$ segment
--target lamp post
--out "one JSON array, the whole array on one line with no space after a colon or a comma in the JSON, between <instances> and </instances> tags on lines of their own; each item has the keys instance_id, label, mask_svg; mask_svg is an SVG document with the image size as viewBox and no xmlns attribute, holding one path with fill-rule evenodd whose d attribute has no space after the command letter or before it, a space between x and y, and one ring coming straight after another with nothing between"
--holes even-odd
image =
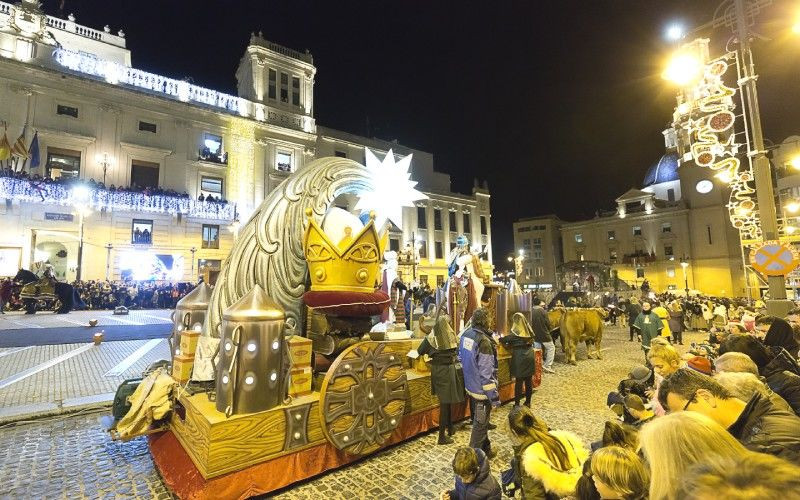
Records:
<instances>
[{"instance_id":1,"label":"lamp post","mask_svg":"<svg viewBox=\"0 0 800 500\"><path fill-rule=\"evenodd\" d=\"M737 40L740 65L740 74L739 83L745 103L743 113L747 117L753 150L749 152L752 162L755 188L763 241L779 239L778 224L771 167L766 155L759 106L756 82L758 76L755 72L751 47L748 16L752 18L768 3L763 0L753 0L747 9L744 0L725 0L715 11L722 14L700 28L714 28L726 24L731 27ZM783 317L792 305L786 298L786 276L767 276L770 299L767 303L768 314ZM702 70L698 61L678 60L679 56L673 59L675 69L682 69L682 71L671 71L669 67L665 73L666 77L684 86L701 74Z\"/></svg>"},{"instance_id":2,"label":"lamp post","mask_svg":"<svg viewBox=\"0 0 800 500\"><path fill-rule=\"evenodd\" d=\"M687 300L689 296L688 276L687 271L688 265L689 267L688 257L685 256L680 259L680 264L682 268L683 272L684 281L685 287L685 293Z\"/></svg>"},{"instance_id":3,"label":"lamp post","mask_svg":"<svg viewBox=\"0 0 800 500\"><path fill-rule=\"evenodd\" d=\"M193 283L195 279L196 278L194 274L195 260L195 254L197 250L196 247L191 247L190 250L192 256L191 258L192 262L191 263L191 277Z\"/></svg>"},{"instance_id":4,"label":"lamp post","mask_svg":"<svg viewBox=\"0 0 800 500\"><path fill-rule=\"evenodd\" d=\"M105 247L107 251L107 258L106 269L105 280L109 282L110 270L110 257L113 246L111 243L106 243Z\"/></svg>"},{"instance_id":5,"label":"lamp post","mask_svg":"<svg viewBox=\"0 0 800 500\"><path fill-rule=\"evenodd\" d=\"M78 185L72 189L70 194L72 203L78 215L79 221L79 241L76 271L76 281L80 281L82 276L83 241L84 239L84 218L91 214L91 210L85 205L89 200L91 194L88 188L82 185Z\"/></svg>"}]
</instances>

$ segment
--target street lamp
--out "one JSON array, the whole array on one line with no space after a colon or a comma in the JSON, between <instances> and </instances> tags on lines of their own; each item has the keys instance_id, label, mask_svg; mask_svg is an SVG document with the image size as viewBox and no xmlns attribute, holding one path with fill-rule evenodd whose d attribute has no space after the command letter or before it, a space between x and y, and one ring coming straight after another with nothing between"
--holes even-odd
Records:
<instances>
[{"instance_id":1,"label":"street lamp","mask_svg":"<svg viewBox=\"0 0 800 500\"><path fill-rule=\"evenodd\" d=\"M689 296L688 276L687 271L688 265L689 267L688 257L685 256L680 259L680 264L682 268L685 285L685 290L686 298L690 297Z\"/></svg>"},{"instance_id":2,"label":"street lamp","mask_svg":"<svg viewBox=\"0 0 800 500\"><path fill-rule=\"evenodd\" d=\"M701 62L694 56L685 52L679 52L672 57L668 62L662 76L666 80L673 82L683 87L695 82L701 76Z\"/></svg>"},{"instance_id":3,"label":"street lamp","mask_svg":"<svg viewBox=\"0 0 800 500\"><path fill-rule=\"evenodd\" d=\"M107 250L107 258L106 269L106 273L105 277L106 281L109 281L110 269L110 257L113 246L111 243L108 243L104 246Z\"/></svg>"},{"instance_id":4,"label":"street lamp","mask_svg":"<svg viewBox=\"0 0 800 500\"><path fill-rule=\"evenodd\" d=\"M195 254L197 250L197 248L196 247L192 247L191 246L190 251L192 255L191 260L192 258L191 267L191 277L193 283L195 279L194 271L195 259Z\"/></svg>"},{"instance_id":5,"label":"street lamp","mask_svg":"<svg viewBox=\"0 0 800 500\"><path fill-rule=\"evenodd\" d=\"M73 206L78 214L79 220L79 241L76 272L76 281L80 281L82 276L83 241L84 239L84 218L92 213L90 209L85 205L89 200L91 194L88 188L82 185L76 185L71 192L71 199Z\"/></svg>"}]
</instances>

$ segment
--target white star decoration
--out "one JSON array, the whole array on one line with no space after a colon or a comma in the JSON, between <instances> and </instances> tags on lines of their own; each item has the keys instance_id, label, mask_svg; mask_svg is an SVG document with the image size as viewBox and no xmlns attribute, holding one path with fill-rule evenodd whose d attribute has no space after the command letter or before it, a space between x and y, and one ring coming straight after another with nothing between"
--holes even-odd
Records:
<instances>
[{"instance_id":1,"label":"white star decoration","mask_svg":"<svg viewBox=\"0 0 800 500\"><path fill-rule=\"evenodd\" d=\"M369 149L365 148L366 168L369 173L374 189L370 191L358 192L359 200L355 208L364 211L374 211L376 215L375 223L378 230L382 229L384 223L389 220L402 229L402 207L414 207L414 201L429 198L414 188L418 182L409 180L411 175L409 171L412 155L409 155L395 163L393 151L389 150L382 163Z\"/></svg>"}]
</instances>

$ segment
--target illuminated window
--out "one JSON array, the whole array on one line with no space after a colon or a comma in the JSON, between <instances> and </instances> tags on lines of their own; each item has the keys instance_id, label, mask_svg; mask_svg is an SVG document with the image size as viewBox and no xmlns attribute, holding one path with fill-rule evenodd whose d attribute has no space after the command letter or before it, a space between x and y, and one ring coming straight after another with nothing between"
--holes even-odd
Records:
<instances>
[{"instance_id":1,"label":"illuminated window","mask_svg":"<svg viewBox=\"0 0 800 500\"><path fill-rule=\"evenodd\" d=\"M427 229L426 207L422 206L417 206L417 227L420 229Z\"/></svg>"},{"instance_id":2,"label":"illuminated window","mask_svg":"<svg viewBox=\"0 0 800 500\"><path fill-rule=\"evenodd\" d=\"M132 224L132 238L131 242L134 244L141 244L148 245L152 244L153 222L152 220L137 219L133 219Z\"/></svg>"},{"instance_id":3,"label":"illuminated window","mask_svg":"<svg viewBox=\"0 0 800 500\"><path fill-rule=\"evenodd\" d=\"M662 233L671 233L671 227L672 227L670 222L664 222L666 223L662 223L661 227Z\"/></svg>"},{"instance_id":4,"label":"illuminated window","mask_svg":"<svg viewBox=\"0 0 800 500\"><path fill-rule=\"evenodd\" d=\"M607 231L607 236L608 240L614 240L616 239L616 235L615 230L611 230Z\"/></svg>"},{"instance_id":5,"label":"illuminated window","mask_svg":"<svg viewBox=\"0 0 800 500\"><path fill-rule=\"evenodd\" d=\"M435 258L438 259L442 259L443 257L443 246L442 242L436 241L435 244Z\"/></svg>"},{"instance_id":6,"label":"illuminated window","mask_svg":"<svg viewBox=\"0 0 800 500\"><path fill-rule=\"evenodd\" d=\"M292 77L292 103L295 107L300 105L300 79L297 77Z\"/></svg>"},{"instance_id":7,"label":"illuminated window","mask_svg":"<svg viewBox=\"0 0 800 500\"><path fill-rule=\"evenodd\" d=\"M416 242L420 245L419 250L419 254L420 258L427 258L427 246L426 241L423 240Z\"/></svg>"},{"instance_id":8,"label":"illuminated window","mask_svg":"<svg viewBox=\"0 0 800 500\"><path fill-rule=\"evenodd\" d=\"M80 176L81 153L78 151L52 147L48 147L46 167L46 177L53 179L57 179L62 177L69 178L76 178Z\"/></svg>"},{"instance_id":9,"label":"illuminated window","mask_svg":"<svg viewBox=\"0 0 800 500\"><path fill-rule=\"evenodd\" d=\"M211 197L223 199L223 178L204 176L201 179L200 191L204 198Z\"/></svg>"},{"instance_id":10,"label":"illuminated window","mask_svg":"<svg viewBox=\"0 0 800 500\"><path fill-rule=\"evenodd\" d=\"M78 118L79 111L77 107L59 104L56 111L58 115L68 116L74 118Z\"/></svg>"},{"instance_id":11,"label":"illuminated window","mask_svg":"<svg viewBox=\"0 0 800 500\"><path fill-rule=\"evenodd\" d=\"M574 236L575 242L578 243L583 243L582 234L580 233L576 233Z\"/></svg>"},{"instance_id":12,"label":"illuminated window","mask_svg":"<svg viewBox=\"0 0 800 500\"><path fill-rule=\"evenodd\" d=\"M142 121L138 121L138 130L141 131L153 133L157 133L157 124Z\"/></svg>"},{"instance_id":13,"label":"illuminated window","mask_svg":"<svg viewBox=\"0 0 800 500\"><path fill-rule=\"evenodd\" d=\"M216 155L222 152L222 137L218 135L206 132L204 135L203 144L204 148L206 148L210 154Z\"/></svg>"},{"instance_id":14,"label":"illuminated window","mask_svg":"<svg viewBox=\"0 0 800 500\"><path fill-rule=\"evenodd\" d=\"M666 271L667 277L674 278L675 276L675 268L673 267L669 267Z\"/></svg>"},{"instance_id":15,"label":"illuminated window","mask_svg":"<svg viewBox=\"0 0 800 500\"><path fill-rule=\"evenodd\" d=\"M632 230L633 236L642 236L642 230L641 226L633 226Z\"/></svg>"},{"instance_id":16,"label":"illuminated window","mask_svg":"<svg viewBox=\"0 0 800 500\"><path fill-rule=\"evenodd\" d=\"M292 153L284 151L278 151L276 154L276 170L286 172L292 172Z\"/></svg>"},{"instance_id":17,"label":"illuminated window","mask_svg":"<svg viewBox=\"0 0 800 500\"><path fill-rule=\"evenodd\" d=\"M219 225L215 225L203 224L202 229L202 243L201 248L206 249L219 249Z\"/></svg>"},{"instance_id":18,"label":"illuminated window","mask_svg":"<svg viewBox=\"0 0 800 500\"><path fill-rule=\"evenodd\" d=\"M442 213L441 209L434 209L434 229L437 230L442 230Z\"/></svg>"},{"instance_id":19,"label":"illuminated window","mask_svg":"<svg viewBox=\"0 0 800 500\"><path fill-rule=\"evenodd\" d=\"M665 257L669 259L670 260L674 260L674 253L672 245L665 245L664 247L664 251Z\"/></svg>"},{"instance_id":20,"label":"illuminated window","mask_svg":"<svg viewBox=\"0 0 800 500\"><path fill-rule=\"evenodd\" d=\"M280 80L281 87L280 90L281 102L288 103L288 75L285 73L281 73Z\"/></svg>"},{"instance_id":21,"label":"illuminated window","mask_svg":"<svg viewBox=\"0 0 800 500\"><path fill-rule=\"evenodd\" d=\"M270 99L276 99L276 85L277 75L275 69L269 69L268 97Z\"/></svg>"},{"instance_id":22,"label":"illuminated window","mask_svg":"<svg viewBox=\"0 0 800 500\"><path fill-rule=\"evenodd\" d=\"M133 159L131 162L131 181L130 185L142 188L148 187L153 188L158 187L159 175L159 164L157 163Z\"/></svg>"}]
</instances>

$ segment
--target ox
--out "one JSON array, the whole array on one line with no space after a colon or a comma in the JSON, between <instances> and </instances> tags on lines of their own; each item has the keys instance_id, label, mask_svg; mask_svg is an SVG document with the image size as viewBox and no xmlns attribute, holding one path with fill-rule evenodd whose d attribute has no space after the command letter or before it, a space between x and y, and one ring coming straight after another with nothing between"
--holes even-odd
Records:
<instances>
[{"instance_id":1,"label":"ox","mask_svg":"<svg viewBox=\"0 0 800 500\"><path fill-rule=\"evenodd\" d=\"M603 331L603 320L607 317L607 313L604 309L598 308L587 309L583 308L558 308L547 313L552 326L557 324L560 331L561 344L566 356L566 362L575 365L578 342L586 342L587 348L587 355L589 359L602 359L600 347Z\"/></svg>"}]
</instances>

